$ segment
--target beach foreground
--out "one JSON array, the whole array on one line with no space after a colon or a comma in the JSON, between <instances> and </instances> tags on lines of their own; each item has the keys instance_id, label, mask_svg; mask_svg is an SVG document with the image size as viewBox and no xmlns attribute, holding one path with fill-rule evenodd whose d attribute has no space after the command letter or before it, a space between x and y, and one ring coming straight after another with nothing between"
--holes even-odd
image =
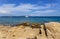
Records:
<instances>
[{"instance_id":1,"label":"beach foreground","mask_svg":"<svg viewBox=\"0 0 60 39\"><path fill-rule=\"evenodd\" d=\"M47 23L41 24L36 25L38 24L33 24L30 26L29 27L29 23L27 23L19 25L19 24L15 26L8 26L0 25L0 39L60 39L60 23L56 22L51 22Z\"/></svg>"}]
</instances>

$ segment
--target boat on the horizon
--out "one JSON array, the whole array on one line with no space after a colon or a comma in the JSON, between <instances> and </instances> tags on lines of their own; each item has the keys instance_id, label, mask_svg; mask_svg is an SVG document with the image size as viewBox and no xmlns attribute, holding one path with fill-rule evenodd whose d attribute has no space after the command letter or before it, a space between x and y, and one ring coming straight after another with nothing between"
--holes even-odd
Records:
<instances>
[{"instance_id":1,"label":"boat on the horizon","mask_svg":"<svg viewBox=\"0 0 60 39\"><path fill-rule=\"evenodd\" d=\"M27 18L30 16L25 16Z\"/></svg>"}]
</instances>

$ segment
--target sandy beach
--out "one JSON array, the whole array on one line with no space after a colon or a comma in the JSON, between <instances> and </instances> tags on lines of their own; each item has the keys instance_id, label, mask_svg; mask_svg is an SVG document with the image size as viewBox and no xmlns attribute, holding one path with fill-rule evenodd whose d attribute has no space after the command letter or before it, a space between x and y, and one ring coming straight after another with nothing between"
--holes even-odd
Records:
<instances>
[{"instance_id":1,"label":"sandy beach","mask_svg":"<svg viewBox=\"0 0 60 39\"><path fill-rule=\"evenodd\" d=\"M60 39L60 23L56 22L48 22L50 23L38 24L33 24L30 26L29 27L29 23L27 23L19 25L19 24L15 26L8 26L0 25L0 39Z\"/></svg>"}]
</instances>

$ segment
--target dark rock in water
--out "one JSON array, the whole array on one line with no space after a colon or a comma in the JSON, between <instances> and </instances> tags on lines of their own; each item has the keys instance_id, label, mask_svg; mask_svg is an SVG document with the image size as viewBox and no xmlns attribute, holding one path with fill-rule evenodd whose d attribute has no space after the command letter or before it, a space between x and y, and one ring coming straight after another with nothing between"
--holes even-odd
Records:
<instances>
[{"instance_id":1,"label":"dark rock in water","mask_svg":"<svg viewBox=\"0 0 60 39\"><path fill-rule=\"evenodd\" d=\"M31 27L34 28L40 28L40 24L32 24Z\"/></svg>"},{"instance_id":2,"label":"dark rock in water","mask_svg":"<svg viewBox=\"0 0 60 39\"><path fill-rule=\"evenodd\" d=\"M30 24L31 23L25 22L21 24L24 26L29 26Z\"/></svg>"},{"instance_id":3,"label":"dark rock in water","mask_svg":"<svg viewBox=\"0 0 60 39\"><path fill-rule=\"evenodd\" d=\"M19 26L23 24L18 24L14 26Z\"/></svg>"},{"instance_id":4,"label":"dark rock in water","mask_svg":"<svg viewBox=\"0 0 60 39\"><path fill-rule=\"evenodd\" d=\"M29 23L25 22L23 23L14 25L17 26L24 25L25 26L29 26Z\"/></svg>"}]
</instances>

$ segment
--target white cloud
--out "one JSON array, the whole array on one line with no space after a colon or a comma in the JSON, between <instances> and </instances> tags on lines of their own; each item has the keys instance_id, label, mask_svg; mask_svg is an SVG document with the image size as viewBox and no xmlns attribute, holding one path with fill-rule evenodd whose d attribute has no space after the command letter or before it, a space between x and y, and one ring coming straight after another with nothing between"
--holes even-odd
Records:
<instances>
[{"instance_id":1,"label":"white cloud","mask_svg":"<svg viewBox=\"0 0 60 39\"><path fill-rule=\"evenodd\" d=\"M21 12L22 14L27 13L33 12L30 14L34 14L37 13L35 14L40 13L38 14L43 13L48 13L55 12L55 10L49 10L49 8L51 8L51 4L48 4L44 6L39 5L41 6L37 5L29 4L21 4L17 6L14 4L2 4L4 5L0 6L0 13L3 14L12 14L12 12ZM43 10L44 8L45 10ZM46 10L47 8L48 10Z\"/></svg>"},{"instance_id":2,"label":"white cloud","mask_svg":"<svg viewBox=\"0 0 60 39\"><path fill-rule=\"evenodd\" d=\"M30 14L30 16L40 16L44 14L48 14L52 13L52 15L55 11L56 13L56 10L46 10L42 11L36 11ZM33 15L33 13L34 13L34 14Z\"/></svg>"},{"instance_id":3,"label":"white cloud","mask_svg":"<svg viewBox=\"0 0 60 39\"><path fill-rule=\"evenodd\" d=\"M43 13L41 14L45 13L49 13L57 11L55 10L45 10L43 11L36 11L33 13Z\"/></svg>"}]
</instances>

